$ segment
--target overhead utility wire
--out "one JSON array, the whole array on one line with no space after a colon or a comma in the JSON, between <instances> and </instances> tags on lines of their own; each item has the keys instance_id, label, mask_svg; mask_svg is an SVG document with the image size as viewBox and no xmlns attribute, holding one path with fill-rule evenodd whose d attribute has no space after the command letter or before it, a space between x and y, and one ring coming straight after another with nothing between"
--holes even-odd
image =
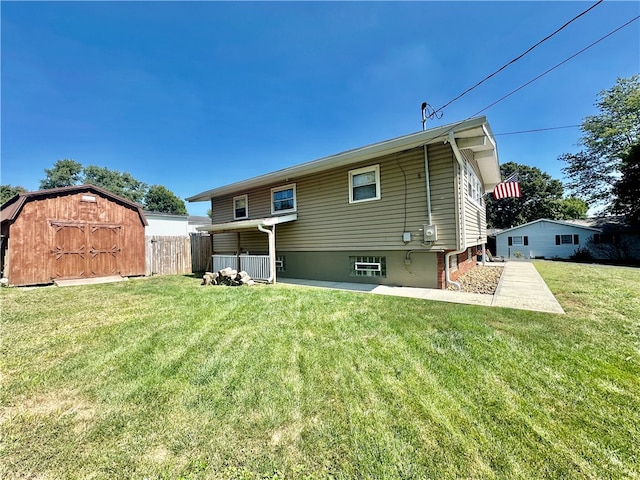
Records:
<instances>
[{"instance_id":1,"label":"overhead utility wire","mask_svg":"<svg viewBox=\"0 0 640 480\"><path fill-rule=\"evenodd\" d=\"M547 131L562 129L573 128L578 128L582 125L568 125L570 126L565 126L551 127L535 129L520 131L512 132L496 133L492 136L512 135L530 133L540 132Z\"/></svg>"},{"instance_id":2,"label":"overhead utility wire","mask_svg":"<svg viewBox=\"0 0 640 480\"><path fill-rule=\"evenodd\" d=\"M462 97L482 84L486 81L494 76L529 53L538 46L552 37L576 20L603 2L603 0L600 0L578 15L567 22L555 31L535 44L523 53L512 60L465 91L432 113L436 114L441 111L449 105Z\"/></svg>"},{"instance_id":3,"label":"overhead utility wire","mask_svg":"<svg viewBox=\"0 0 640 480\"><path fill-rule=\"evenodd\" d=\"M544 72L509 93L472 115L470 118L474 117L495 105L505 99L537 80L549 73L570 60L574 58L588 49L594 46L602 41L640 18L640 15L635 17L619 27L592 43Z\"/></svg>"},{"instance_id":4,"label":"overhead utility wire","mask_svg":"<svg viewBox=\"0 0 640 480\"><path fill-rule=\"evenodd\" d=\"M617 32L640 18L640 15L633 18L624 24L589 45L545 72L536 77L515 90L504 96L478 112L466 118L451 125L449 129L444 133L445 135L452 131L466 121L476 116L480 113L490 108L535 81L578 55ZM425 140L425 144L444 134L441 132L440 134Z\"/></svg>"}]
</instances>

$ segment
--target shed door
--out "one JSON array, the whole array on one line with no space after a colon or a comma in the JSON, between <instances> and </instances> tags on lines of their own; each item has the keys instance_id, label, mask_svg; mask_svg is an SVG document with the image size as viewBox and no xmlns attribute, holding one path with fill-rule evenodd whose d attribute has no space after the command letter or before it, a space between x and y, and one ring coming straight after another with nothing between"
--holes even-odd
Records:
<instances>
[{"instance_id":1,"label":"shed door","mask_svg":"<svg viewBox=\"0 0 640 480\"><path fill-rule=\"evenodd\" d=\"M118 264L118 258L121 254L120 239L121 225L104 225L94 224L89 226L89 254L88 256L89 270L94 277L115 275L119 273Z\"/></svg>"},{"instance_id":2,"label":"shed door","mask_svg":"<svg viewBox=\"0 0 640 480\"><path fill-rule=\"evenodd\" d=\"M81 224L63 223L52 223L53 233L53 241L51 252L53 263L52 274L54 278L82 278L87 276L86 261L87 256L86 239L86 225Z\"/></svg>"},{"instance_id":3,"label":"shed door","mask_svg":"<svg viewBox=\"0 0 640 480\"><path fill-rule=\"evenodd\" d=\"M51 221L52 235L52 247L50 251L53 265L52 274L55 279L97 277L114 275L119 273L119 258L122 252L121 243L121 235L122 225L106 224L96 224L69 222L59 222Z\"/></svg>"}]
</instances>

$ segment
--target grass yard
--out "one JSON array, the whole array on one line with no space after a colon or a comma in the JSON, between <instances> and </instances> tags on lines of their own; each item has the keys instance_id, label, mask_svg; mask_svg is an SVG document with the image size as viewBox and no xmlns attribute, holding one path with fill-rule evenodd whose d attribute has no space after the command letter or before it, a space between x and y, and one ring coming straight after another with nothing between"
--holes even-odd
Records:
<instances>
[{"instance_id":1,"label":"grass yard","mask_svg":"<svg viewBox=\"0 0 640 480\"><path fill-rule=\"evenodd\" d=\"M558 315L289 286L201 287L199 279L177 276L71 288L2 289L1 414L0 478L184 479L459 478L640 478L640 269L601 267L540 261L535 264L568 314Z\"/></svg>"}]
</instances>

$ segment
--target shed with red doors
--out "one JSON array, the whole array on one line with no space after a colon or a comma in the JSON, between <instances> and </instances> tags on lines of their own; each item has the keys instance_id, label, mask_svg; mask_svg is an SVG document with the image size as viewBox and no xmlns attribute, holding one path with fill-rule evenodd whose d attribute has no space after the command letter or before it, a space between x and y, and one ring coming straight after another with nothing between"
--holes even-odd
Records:
<instances>
[{"instance_id":1,"label":"shed with red doors","mask_svg":"<svg viewBox=\"0 0 640 480\"><path fill-rule=\"evenodd\" d=\"M129 200L92 185L80 185L23 193L15 196L3 204L0 211L1 255L2 278L8 278L9 284L19 286L45 284L58 280L114 276L140 276L145 274L145 228L147 222L141 206Z\"/></svg>"}]
</instances>

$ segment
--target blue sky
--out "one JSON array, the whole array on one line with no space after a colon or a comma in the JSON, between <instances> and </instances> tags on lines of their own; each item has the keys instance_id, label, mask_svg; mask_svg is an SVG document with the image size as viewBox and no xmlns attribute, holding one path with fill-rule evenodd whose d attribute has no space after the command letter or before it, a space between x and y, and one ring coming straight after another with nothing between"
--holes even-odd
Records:
<instances>
[{"instance_id":1,"label":"blue sky","mask_svg":"<svg viewBox=\"0 0 640 480\"><path fill-rule=\"evenodd\" d=\"M436 109L517 56L595 2L139 2L1 2L1 183L37 189L46 169L62 158L130 173L147 184L162 184L182 198L225 184L421 130L420 106L424 100ZM617 78L640 73L640 20L630 25L484 112L497 138L500 163L514 161L539 168L562 180L560 154L576 151L580 130L571 128L513 135L501 134L528 130L578 125L585 116L598 113L594 105L597 93L614 85ZM428 128L465 119L640 14L640 2L605 1L504 71L444 109L442 119L428 120ZM206 214L207 203L187 203L190 214Z\"/></svg>"}]
</instances>

